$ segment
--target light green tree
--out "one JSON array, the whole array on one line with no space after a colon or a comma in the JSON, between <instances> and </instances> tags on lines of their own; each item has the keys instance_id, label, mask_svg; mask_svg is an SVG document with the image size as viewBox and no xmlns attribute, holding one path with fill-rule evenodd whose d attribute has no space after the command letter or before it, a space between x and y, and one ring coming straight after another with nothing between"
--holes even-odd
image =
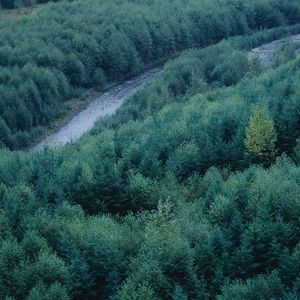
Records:
<instances>
[{"instance_id":1,"label":"light green tree","mask_svg":"<svg viewBox=\"0 0 300 300\"><path fill-rule=\"evenodd\" d=\"M277 150L276 149L277 135L275 127L273 120L269 118L266 114L263 109L259 108L255 108L250 117L249 124L246 130L245 147L247 152L255 155L267 161L273 160L276 155Z\"/></svg>"},{"instance_id":2,"label":"light green tree","mask_svg":"<svg viewBox=\"0 0 300 300\"><path fill-rule=\"evenodd\" d=\"M122 287L119 291L116 297L117 300L158 300L152 288L143 284L140 284L137 288L130 280L126 282L125 282Z\"/></svg>"}]
</instances>

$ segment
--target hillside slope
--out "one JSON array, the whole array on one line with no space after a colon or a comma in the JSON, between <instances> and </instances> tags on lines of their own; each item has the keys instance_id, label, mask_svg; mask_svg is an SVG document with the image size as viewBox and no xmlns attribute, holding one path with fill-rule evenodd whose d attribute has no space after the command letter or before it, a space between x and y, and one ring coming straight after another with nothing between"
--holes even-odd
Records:
<instances>
[{"instance_id":1,"label":"hillside slope","mask_svg":"<svg viewBox=\"0 0 300 300\"><path fill-rule=\"evenodd\" d=\"M299 252L300 177L299 110L300 57L288 57L278 66L265 72L242 51L235 49L234 45L258 40L256 36L218 44L205 49L187 52L166 66L158 78L129 98L115 116L101 120L91 133L75 143L59 149L28 153L1 150L0 171L0 270L0 298L7 299L146 299L216 299L221 300L238 299L298 299L300 295ZM246 147L247 133L254 129L259 128L249 144L276 151L256 151L257 147ZM274 134L277 140L272 145L269 138L260 132Z\"/></svg>"},{"instance_id":2,"label":"hillside slope","mask_svg":"<svg viewBox=\"0 0 300 300\"><path fill-rule=\"evenodd\" d=\"M102 88L113 82L125 79L142 71L145 67L156 63L180 50L196 45L205 46L233 35L250 33L261 29L296 23L300 21L300 6L297 0L252 0L247 2L240 0L209 0L202 1L190 0L120 1L116 0L110 1L80 1L51 3L45 5L27 16L0 20L0 39L6 42L0 48L0 145L13 149L25 147L46 128L62 117L74 99L80 97L85 90L92 87Z\"/></svg>"},{"instance_id":3,"label":"hillside slope","mask_svg":"<svg viewBox=\"0 0 300 300\"><path fill-rule=\"evenodd\" d=\"M127 81L119 85L110 88L103 93L91 97L91 102L83 110L78 113L70 120L56 131L48 136L32 148L35 150L39 150L45 147L59 147L75 141L91 129L99 118L114 114L116 111L128 97L144 84L148 82L160 72L163 66L159 66L146 71L142 74ZM296 43L300 41L300 35L298 34L273 41L252 49L248 53L250 59L258 59L258 62L262 64L262 67L270 67L275 63L274 59L279 59L277 52L281 51L282 52L289 50L290 55L295 56L296 52L293 47L299 48ZM281 32L278 28L278 32L285 36L289 31L292 32L300 31L300 26L294 26L290 27L285 27ZM284 50L285 47L290 47L290 49Z\"/></svg>"}]
</instances>

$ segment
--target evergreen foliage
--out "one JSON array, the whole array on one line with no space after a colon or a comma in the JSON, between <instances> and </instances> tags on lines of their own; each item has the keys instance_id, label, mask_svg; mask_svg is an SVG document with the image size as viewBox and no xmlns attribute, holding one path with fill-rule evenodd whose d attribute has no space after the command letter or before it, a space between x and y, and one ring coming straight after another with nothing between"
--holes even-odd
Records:
<instances>
[{"instance_id":1,"label":"evergreen foliage","mask_svg":"<svg viewBox=\"0 0 300 300\"><path fill-rule=\"evenodd\" d=\"M46 3L51 1L53 2L57 2L62 0L0 0L0 7L6 9L14 9L16 8L32 6L38 4ZM71 1L73 0L68 0Z\"/></svg>"},{"instance_id":2,"label":"evergreen foliage","mask_svg":"<svg viewBox=\"0 0 300 300\"><path fill-rule=\"evenodd\" d=\"M6 41L0 48L0 111L1 145L14 149L25 147L43 131L66 113L67 103L79 97L88 89L97 87L101 89L114 82L119 81L139 73L146 67L158 63L184 49L195 46L203 47L229 37L244 34L249 34L262 29L295 24L300 21L300 6L297 0L252 0L247 2L240 0L207 0L203 1L191 0L120 1L116 0L108 1L78 0L49 3L34 10L29 15L16 18L4 18L0 20L0 40ZM223 63L211 75L212 81L222 76L221 80L227 85L238 79L238 72L227 73L228 64ZM31 5L37 1L7 1L1 3L6 6ZM234 56L229 59L235 62L235 68L239 68L240 57ZM271 34L287 34L287 29L281 28Z\"/></svg>"},{"instance_id":3,"label":"evergreen foliage","mask_svg":"<svg viewBox=\"0 0 300 300\"><path fill-rule=\"evenodd\" d=\"M164 299L215 299L222 300L233 299L288 300L300 298L300 139L300 59L296 53L276 62L273 69L264 71L240 49L291 31L298 27L289 27L260 32L251 36L237 37L206 48L189 50L167 64L160 75L129 98L115 115L99 121L93 130L78 141L61 148L26 153L0 149L0 299L12 300L89 299L147 300ZM98 74L102 83L120 78L131 68L134 73L141 62L152 62L183 45L193 35L204 38L204 26L218 41L234 24L255 27L277 25L287 16L296 22L297 1L218 1L218 6L210 7L214 1L164 1L159 11L165 18L164 10L174 12L181 5L189 4L189 17L180 21L188 27L173 35L172 17L162 22L151 23L151 17L144 23L135 16L130 19L139 21L138 31L115 30L112 25L107 33L113 44L102 38L101 26L93 28L93 23L102 22L92 10L99 6L108 8L102 15L109 15L119 5L128 6L128 10L115 10L116 15L125 14L124 18L113 19L121 23L119 28L126 28L127 13L144 6L152 9L162 1L100 1L78 1L54 5L51 13L47 7L34 18L22 19L26 38L19 37L24 44L34 24L41 24L40 16L50 14L53 28L62 29L54 22L67 22L68 31L48 31L54 43L65 46L37 55L39 42L48 39L43 31L32 43L40 63L28 59L32 53L18 48L21 44L3 29L15 24L1 24L0 35L6 36L10 43L0 49L8 58L11 48L17 53L28 53L27 57L11 55L11 60L3 59L7 63L18 60L23 67L12 64L2 70L0 94L9 95L12 107L1 105L0 134L2 145L12 145L27 143L17 126L27 133L33 124L52 121L58 95L72 95L77 88L95 77L90 76L98 62L106 66ZM94 42L74 28L79 24L84 27L78 9L90 11L90 25L83 30L98 31ZM45 114L31 114L39 106ZM266 157L268 165L261 161L260 156ZM229 15L232 7L237 10L236 14ZM214 11L205 19L198 17ZM21 91L24 98L15 96ZM249 152L258 154L249 158ZM121 65L114 55L120 56ZM131 48L134 39L137 47Z\"/></svg>"}]
</instances>

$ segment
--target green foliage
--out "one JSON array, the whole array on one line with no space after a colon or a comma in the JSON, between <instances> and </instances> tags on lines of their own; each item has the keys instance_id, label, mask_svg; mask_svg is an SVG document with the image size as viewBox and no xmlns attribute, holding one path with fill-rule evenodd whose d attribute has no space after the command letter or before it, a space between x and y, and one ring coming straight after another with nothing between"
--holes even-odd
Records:
<instances>
[{"instance_id":1,"label":"green foliage","mask_svg":"<svg viewBox=\"0 0 300 300\"><path fill-rule=\"evenodd\" d=\"M299 43L295 43L291 42L292 43L288 43L280 48L275 54L273 60L273 65L276 67L295 59L299 51L300 45Z\"/></svg>"},{"instance_id":2,"label":"green foliage","mask_svg":"<svg viewBox=\"0 0 300 300\"><path fill-rule=\"evenodd\" d=\"M283 286L280 280L276 274L272 274L268 276L261 276L253 280L249 280L245 283L241 282L237 282L224 287L222 292L222 296L218 297L217 300L233 299L242 300L247 299L257 299L261 300L274 299L282 299L284 295L284 291Z\"/></svg>"},{"instance_id":3,"label":"green foliage","mask_svg":"<svg viewBox=\"0 0 300 300\"><path fill-rule=\"evenodd\" d=\"M182 145L178 148L172 157L168 160L167 165L167 169L173 173L176 174L177 177L182 180L187 178L188 176L199 168L199 165L200 151L197 145L198 144L191 143L190 144Z\"/></svg>"},{"instance_id":4,"label":"green foliage","mask_svg":"<svg viewBox=\"0 0 300 300\"><path fill-rule=\"evenodd\" d=\"M25 299L30 300L52 300L50 299L66 300L71 299L68 294L65 288L58 283L53 283L55 284L50 285L50 287L40 284L36 285L30 292L27 298Z\"/></svg>"},{"instance_id":5,"label":"green foliage","mask_svg":"<svg viewBox=\"0 0 300 300\"><path fill-rule=\"evenodd\" d=\"M299 217L300 209L299 202L300 190L297 182L300 172L299 168L287 159L282 159L268 170L258 167L253 167L243 172L232 174L212 169L204 177L194 174L189 182L175 183L168 179L168 185L162 181L160 190L165 189L170 197L175 193L173 203L160 201L156 209L125 217L101 216L90 216L84 213L80 207L65 203L55 206L50 210L41 203L32 212L24 210L14 229L9 225L15 221L15 217L4 210L1 224L5 224L0 251L0 265L2 272L0 283L2 299L11 294L16 298L41 299L50 299L55 296L59 299L92 299L114 297L118 299L182 299L189 298L206 299L211 298L228 299L269 299L278 295L296 295L299 265L299 247L298 238L300 231ZM24 187L19 187L18 197L31 202L28 189ZM11 239L14 235L18 237L18 241ZM137 182L142 179L137 175Z\"/></svg>"},{"instance_id":6,"label":"green foliage","mask_svg":"<svg viewBox=\"0 0 300 300\"><path fill-rule=\"evenodd\" d=\"M284 65L263 74L234 44L234 40L199 50L189 50L168 64L159 76L128 99L115 115L99 122L92 132L77 142L62 148L27 153L0 150L0 299L183 299L298 299L300 289L300 231L299 142L300 130L299 101L300 59L283 61ZM292 12L298 8L295 2L244 1L216 2L206 1L164 1L134 1L123 3L79 0L73 3L62 3L37 13L35 22L30 16L25 23L52 22L57 31L48 33L59 47L33 55L38 60L13 55L0 61L13 65L3 68L1 93L14 100L11 108L1 104L0 133L5 144L14 143L10 136L18 133L10 128L19 124L24 129L50 121L55 114L52 100L61 94L68 95L75 89L91 86L98 80L102 82L123 78L127 73L135 73L139 64L143 66L196 41L208 42L262 26L275 26L287 14L293 23L297 18ZM252 165L245 153L245 134L248 130L251 146L259 141L259 153L274 153L275 142L280 157L265 169L263 165ZM104 6L110 22L113 16L121 16L108 24L105 32L97 25L99 14L91 10ZM257 43L256 39L270 38L269 31L251 37L239 38L238 43ZM181 26L176 26L179 7L188 15ZM7 37L16 52L20 43L7 33ZM93 32L93 40L78 32L77 23L85 33ZM31 115L35 107L47 109L43 113ZM91 26L82 25L88 10ZM18 71L6 82L9 69ZM97 64L102 67L96 76L92 73ZM253 111L252 107L265 107L265 112ZM23 135L18 135L18 143L24 143ZM24 98L17 95L20 87ZM67 24L59 27L54 21ZM9 51L0 49L0 56ZM45 22L39 17L49 15ZM19 35L20 41L25 42L26 38ZM161 16L155 10L159 5ZM266 133L269 138L265 149ZM113 47L109 46L110 35ZM160 20L167 20L163 26Z\"/></svg>"},{"instance_id":7,"label":"green foliage","mask_svg":"<svg viewBox=\"0 0 300 300\"><path fill-rule=\"evenodd\" d=\"M242 0L202 1L191 0L165 1L160 0L150 1L108 1L80 0L76 1L58 1L37 8L28 15L15 18L4 18L0 23L0 39L6 42L0 49L0 146L15 149L27 147L41 132L66 113L71 100L80 97L89 88L104 89L107 85L140 73L145 67L160 63L180 50L195 46L202 47L235 35L248 34L263 29L286 25L293 25L299 21L300 7L296 0L250 0L246 6ZM217 62L214 71L208 68L203 70L209 83L216 85L234 85L250 70L245 56L240 53L232 53L223 63ZM174 78L169 87L175 95L187 87L184 82L195 82L198 72L181 78ZM8 8L47 2L46 0L6 0L2 0L2 5ZM282 35L299 30L299 25L275 30L272 35ZM270 37L272 33L262 32L253 40L262 40ZM156 95L152 94L154 102Z\"/></svg>"},{"instance_id":8,"label":"green foliage","mask_svg":"<svg viewBox=\"0 0 300 300\"><path fill-rule=\"evenodd\" d=\"M294 151L293 155L295 159L297 162L298 163L300 163L300 139L297 139L297 143L294 149Z\"/></svg>"},{"instance_id":9,"label":"green foliage","mask_svg":"<svg viewBox=\"0 0 300 300\"><path fill-rule=\"evenodd\" d=\"M135 289L131 282L126 282L122 287L117 296L116 299L121 300L153 300L158 299L155 295L153 290L152 289L148 287L143 285L139 285L137 289Z\"/></svg>"},{"instance_id":10,"label":"green foliage","mask_svg":"<svg viewBox=\"0 0 300 300\"><path fill-rule=\"evenodd\" d=\"M172 297L173 300L187 300L188 298L186 294L184 292L182 288L183 287L177 286L176 286L173 294Z\"/></svg>"},{"instance_id":11,"label":"green foliage","mask_svg":"<svg viewBox=\"0 0 300 300\"><path fill-rule=\"evenodd\" d=\"M46 3L50 1L57 2L62 0L1 0L0 3L1 7L7 9L12 9L21 7L26 6L30 6L43 3Z\"/></svg>"},{"instance_id":12,"label":"green foliage","mask_svg":"<svg viewBox=\"0 0 300 300\"><path fill-rule=\"evenodd\" d=\"M276 149L277 135L273 121L268 118L265 114L263 110L259 109L254 109L250 117L249 124L246 130L245 146L247 151L257 156L267 160L273 160L276 154Z\"/></svg>"}]
</instances>

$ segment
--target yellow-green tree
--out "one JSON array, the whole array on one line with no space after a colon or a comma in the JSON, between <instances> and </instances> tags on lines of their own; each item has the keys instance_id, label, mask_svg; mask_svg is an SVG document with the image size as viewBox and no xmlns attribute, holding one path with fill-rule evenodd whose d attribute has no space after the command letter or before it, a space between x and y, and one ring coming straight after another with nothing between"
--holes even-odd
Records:
<instances>
[{"instance_id":1,"label":"yellow-green tree","mask_svg":"<svg viewBox=\"0 0 300 300\"><path fill-rule=\"evenodd\" d=\"M275 127L273 120L269 118L266 114L263 109L259 108L255 108L250 117L249 124L246 130L245 147L247 152L255 155L267 161L272 160L276 155L277 150L276 149L277 135Z\"/></svg>"}]
</instances>

